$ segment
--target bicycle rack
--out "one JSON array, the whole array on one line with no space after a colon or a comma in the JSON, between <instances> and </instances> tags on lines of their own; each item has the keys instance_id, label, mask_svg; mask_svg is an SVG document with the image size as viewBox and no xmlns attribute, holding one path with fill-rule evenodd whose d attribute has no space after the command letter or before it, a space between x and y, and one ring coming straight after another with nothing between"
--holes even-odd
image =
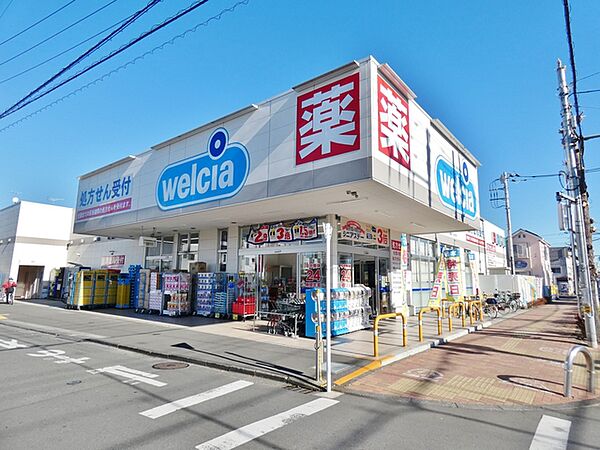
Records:
<instances>
[{"instance_id":1,"label":"bicycle rack","mask_svg":"<svg viewBox=\"0 0 600 450\"><path fill-rule=\"evenodd\" d=\"M591 352L587 347L580 345L571 348L568 353L564 365L565 376L564 389L564 397L572 397L572 376L573 368L572 368L574 360L578 353L582 352L586 360L586 364L589 375L588 382L588 392L594 393L595 389L595 375L596 375L593 358Z\"/></svg>"}]
</instances>

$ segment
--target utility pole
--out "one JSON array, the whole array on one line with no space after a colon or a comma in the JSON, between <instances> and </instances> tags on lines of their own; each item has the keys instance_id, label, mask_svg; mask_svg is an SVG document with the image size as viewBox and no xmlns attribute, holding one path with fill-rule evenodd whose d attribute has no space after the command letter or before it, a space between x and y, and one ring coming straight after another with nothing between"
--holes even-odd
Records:
<instances>
[{"instance_id":1,"label":"utility pole","mask_svg":"<svg viewBox=\"0 0 600 450\"><path fill-rule=\"evenodd\" d=\"M503 186L506 216L507 225L508 243L507 255L508 259L508 263L511 275L515 275L515 267L514 252L512 232L512 228L510 208L510 199L508 183L510 176L507 172L503 172L500 178Z\"/></svg>"},{"instance_id":2,"label":"utility pole","mask_svg":"<svg viewBox=\"0 0 600 450\"><path fill-rule=\"evenodd\" d=\"M595 290L592 285L588 251L582 193L580 187L579 168L576 152L580 152L579 145L580 141L577 136L574 119L571 113L571 107L569 101L569 90L566 80L565 67L559 59L557 65L557 71L559 86L559 95L561 103L562 126L561 130L563 147L565 152L565 162L567 170L567 194L573 197L572 207L573 219L570 227L577 245L572 249L573 253L577 250L579 261L578 268L579 272L578 277L579 283L577 294L580 302L585 323L586 334L591 347L597 348L596 318L597 314L594 295Z\"/></svg>"}]
</instances>

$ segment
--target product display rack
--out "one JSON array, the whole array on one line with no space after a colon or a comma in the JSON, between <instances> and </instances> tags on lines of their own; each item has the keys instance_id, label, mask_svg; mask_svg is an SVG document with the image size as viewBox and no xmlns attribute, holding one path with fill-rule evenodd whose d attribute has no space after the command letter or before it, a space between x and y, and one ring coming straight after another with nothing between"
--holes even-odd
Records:
<instances>
[{"instance_id":1,"label":"product display rack","mask_svg":"<svg viewBox=\"0 0 600 450\"><path fill-rule=\"evenodd\" d=\"M195 314L208 317L214 313L214 296L216 292L217 284L217 278L215 273L210 272L208 273L199 273L195 275Z\"/></svg>"},{"instance_id":2,"label":"product display rack","mask_svg":"<svg viewBox=\"0 0 600 450\"><path fill-rule=\"evenodd\" d=\"M238 288L238 296L231 306L233 320L245 320L248 318L254 318L256 315L257 303L257 299L256 295L257 291L257 278L256 274L250 273L244 273L239 276L237 284Z\"/></svg>"},{"instance_id":3,"label":"product display rack","mask_svg":"<svg viewBox=\"0 0 600 450\"><path fill-rule=\"evenodd\" d=\"M362 329L366 329L370 327L370 322L371 308L369 304L369 300L372 294L371 289L363 285L358 285L348 288L337 288L331 290L331 336L338 336ZM311 297L312 290L307 290L306 295L306 310L305 333L307 337L314 337L317 318L316 304ZM326 300L321 300L319 305L323 323L326 312ZM323 324L323 334L325 337L326 329L325 324Z\"/></svg>"},{"instance_id":4,"label":"product display rack","mask_svg":"<svg viewBox=\"0 0 600 450\"><path fill-rule=\"evenodd\" d=\"M191 308L189 292L190 288L190 275L187 273L164 273L162 277L163 284L162 284L164 295L164 307L161 314L172 316L183 316L191 314Z\"/></svg>"}]
</instances>

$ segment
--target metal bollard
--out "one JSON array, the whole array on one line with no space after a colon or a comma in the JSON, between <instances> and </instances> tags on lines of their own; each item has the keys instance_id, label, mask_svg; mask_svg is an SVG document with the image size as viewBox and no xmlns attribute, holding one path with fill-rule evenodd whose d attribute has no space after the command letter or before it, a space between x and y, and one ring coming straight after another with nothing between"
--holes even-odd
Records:
<instances>
[{"instance_id":1,"label":"metal bollard","mask_svg":"<svg viewBox=\"0 0 600 450\"><path fill-rule=\"evenodd\" d=\"M586 360L586 364L589 375L588 380L588 386L587 388L588 392L594 393L595 389L595 372L594 361L591 352L587 347L580 345L571 348L568 353L564 365L565 376L564 389L564 397L572 397L572 376L573 368L572 368L574 360L578 353L582 352Z\"/></svg>"}]
</instances>

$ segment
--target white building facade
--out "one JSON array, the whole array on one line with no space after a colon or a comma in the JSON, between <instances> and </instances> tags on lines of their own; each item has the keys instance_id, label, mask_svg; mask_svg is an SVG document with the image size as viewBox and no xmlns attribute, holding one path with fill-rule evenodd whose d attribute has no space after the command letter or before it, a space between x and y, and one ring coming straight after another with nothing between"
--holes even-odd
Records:
<instances>
[{"instance_id":1,"label":"white building facade","mask_svg":"<svg viewBox=\"0 0 600 450\"><path fill-rule=\"evenodd\" d=\"M543 286L550 287L553 282L553 278L550 259L550 244L545 241L542 237L530 231L524 229L520 229L513 233L513 242L516 274L535 276L542 279Z\"/></svg>"},{"instance_id":2,"label":"white building facade","mask_svg":"<svg viewBox=\"0 0 600 450\"><path fill-rule=\"evenodd\" d=\"M147 245L140 262L145 267L161 270L188 269L191 263L204 262L209 271L257 273L264 284L281 279L301 296L305 289L324 283L325 223L332 226L333 287L359 283L371 286L378 297L387 282L394 309L411 302L412 278L409 266L409 235L481 230L477 168L480 162L437 120L432 118L415 102L415 95L390 67L370 57L349 64L301 84L280 95L245 108L159 144L135 156L129 156L80 177L74 231L79 234L138 240L140 236ZM487 265L486 253L477 257Z\"/></svg>"},{"instance_id":3,"label":"white building facade","mask_svg":"<svg viewBox=\"0 0 600 450\"><path fill-rule=\"evenodd\" d=\"M24 201L20 201L0 211L0 283L10 277L17 281L16 298L31 298L41 295L52 270L67 265L67 249L70 239L74 209L65 207Z\"/></svg>"}]
</instances>

